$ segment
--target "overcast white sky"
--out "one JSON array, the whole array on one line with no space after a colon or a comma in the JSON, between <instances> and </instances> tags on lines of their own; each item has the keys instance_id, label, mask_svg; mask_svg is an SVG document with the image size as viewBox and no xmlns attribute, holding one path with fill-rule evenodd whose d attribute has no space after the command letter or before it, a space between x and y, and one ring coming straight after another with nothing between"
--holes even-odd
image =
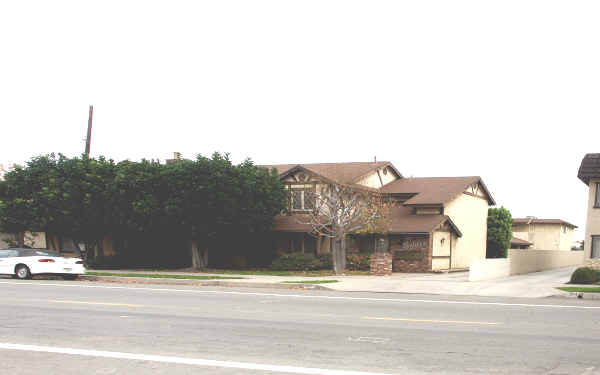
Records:
<instances>
[{"instance_id":1,"label":"overcast white sky","mask_svg":"<svg viewBox=\"0 0 600 375\"><path fill-rule=\"evenodd\" d=\"M389 160L406 176L442 176L481 175L499 205L509 208L515 217L561 218L580 226L577 239L584 235L587 187L575 177L583 154L600 150L600 1L426 1L308 1L81 1L6 1L0 2L0 125L3 133L0 163L22 162L35 155L58 151L73 156L83 152L89 103L95 108L91 153L116 159L170 158L174 150L186 157L218 151L229 152L236 163L248 157L259 163L300 163Z\"/></svg>"}]
</instances>

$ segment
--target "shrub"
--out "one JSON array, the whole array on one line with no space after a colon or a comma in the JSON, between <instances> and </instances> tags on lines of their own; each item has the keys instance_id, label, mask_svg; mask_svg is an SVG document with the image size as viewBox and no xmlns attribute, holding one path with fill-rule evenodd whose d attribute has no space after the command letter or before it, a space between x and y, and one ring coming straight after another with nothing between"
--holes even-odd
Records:
<instances>
[{"instance_id":1,"label":"shrub","mask_svg":"<svg viewBox=\"0 0 600 375\"><path fill-rule=\"evenodd\" d=\"M370 270L370 253L359 253L355 254L347 254L346 261L346 269L352 271L361 271Z\"/></svg>"},{"instance_id":2,"label":"shrub","mask_svg":"<svg viewBox=\"0 0 600 375\"><path fill-rule=\"evenodd\" d=\"M321 254L317 255L318 265L318 269L321 270L332 270L333 266L333 262L332 255L331 253L323 253L325 254Z\"/></svg>"},{"instance_id":3,"label":"shrub","mask_svg":"<svg viewBox=\"0 0 600 375\"><path fill-rule=\"evenodd\" d=\"M500 208L491 208L488 210L487 227L487 239L486 258L507 258L507 250L510 246L510 242L512 237L512 217L510 211L502 207Z\"/></svg>"},{"instance_id":4,"label":"shrub","mask_svg":"<svg viewBox=\"0 0 600 375\"><path fill-rule=\"evenodd\" d=\"M274 260L271 265L271 270L282 271L307 271L319 269L320 264L319 259L312 254L304 253L291 253L289 254L284 254L280 257Z\"/></svg>"},{"instance_id":5,"label":"shrub","mask_svg":"<svg viewBox=\"0 0 600 375\"><path fill-rule=\"evenodd\" d=\"M575 284L592 284L598 281L598 273L594 270L588 267L580 267L574 271L571 277L570 283Z\"/></svg>"}]
</instances>

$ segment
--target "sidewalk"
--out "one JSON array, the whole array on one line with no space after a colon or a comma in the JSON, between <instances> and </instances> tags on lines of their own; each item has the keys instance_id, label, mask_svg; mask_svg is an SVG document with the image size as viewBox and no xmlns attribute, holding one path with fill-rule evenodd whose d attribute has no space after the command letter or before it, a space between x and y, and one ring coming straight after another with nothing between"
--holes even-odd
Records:
<instances>
[{"instance_id":1,"label":"sidewalk","mask_svg":"<svg viewBox=\"0 0 600 375\"><path fill-rule=\"evenodd\" d=\"M142 283L213 286L248 287L299 289L321 289L352 292L384 292L418 294L461 295L516 297L538 298L553 296L569 296L569 293L554 289L565 284L576 267L569 267L560 269L515 276L492 280L468 282L468 272L440 274L420 274L396 273L391 276L322 276L314 277L292 276L278 276L219 274L188 272L164 272L117 270L93 270L93 272L174 274L181 275L187 274L200 276L243 277L243 279L221 280L183 280L139 278L96 277L90 276L85 278L101 281L144 282ZM307 284L292 284L288 282L307 281L311 280L338 280L338 282L317 285Z\"/></svg>"}]
</instances>

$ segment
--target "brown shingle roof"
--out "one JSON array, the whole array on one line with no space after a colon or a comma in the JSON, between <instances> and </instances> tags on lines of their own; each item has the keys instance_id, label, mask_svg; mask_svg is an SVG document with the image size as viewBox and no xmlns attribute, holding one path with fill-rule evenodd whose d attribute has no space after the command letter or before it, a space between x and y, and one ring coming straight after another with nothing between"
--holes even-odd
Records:
<instances>
[{"instance_id":1,"label":"brown shingle roof","mask_svg":"<svg viewBox=\"0 0 600 375\"><path fill-rule=\"evenodd\" d=\"M336 163L293 164L267 165L261 165L259 166L271 169L276 168L280 176L285 175L297 169L303 168L319 176L331 181L342 184L353 184L369 173L385 166L389 167L400 177L401 175L389 161L382 161L378 162L358 162Z\"/></svg>"},{"instance_id":2,"label":"brown shingle roof","mask_svg":"<svg viewBox=\"0 0 600 375\"><path fill-rule=\"evenodd\" d=\"M394 206L391 210L391 224L389 230L390 233L429 233L440 225L447 221L460 238L462 234L449 217L445 215L436 214L420 215L416 215L412 213L412 208L404 206Z\"/></svg>"},{"instance_id":3,"label":"brown shingle roof","mask_svg":"<svg viewBox=\"0 0 600 375\"><path fill-rule=\"evenodd\" d=\"M460 231L448 216L444 215L418 215L412 214L412 208L404 206L396 206L391 209L390 215L391 221L389 229L389 233L399 234L416 233L429 233L447 221L459 237L463 236ZM274 218L273 223L272 230L280 232L298 232L311 233L312 227L308 224L304 224L300 215L291 215L289 216L281 215Z\"/></svg>"},{"instance_id":4,"label":"brown shingle roof","mask_svg":"<svg viewBox=\"0 0 600 375\"><path fill-rule=\"evenodd\" d=\"M516 237L512 237L512 238L510 242L511 245L529 245L529 246L533 245L531 242L527 241L521 239Z\"/></svg>"},{"instance_id":5,"label":"brown shingle roof","mask_svg":"<svg viewBox=\"0 0 600 375\"><path fill-rule=\"evenodd\" d=\"M581 163L578 173L578 178L582 180L584 183L589 184L590 178L600 178L600 153L589 153L591 154L586 154Z\"/></svg>"},{"instance_id":6,"label":"brown shingle roof","mask_svg":"<svg viewBox=\"0 0 600 375\"><path fill-rule=\"evenodd\" d=\"M405 178L394 181L386 185L380 189L383 193L398 194L416 194L403 204L410 205L441 205L450 201L464 192L467 187L475 183L480 183L488 197L488 201L490 205L496 204L479 176L470 176L468 177L439 177L417 178Z\"/></svg>"},{"instance_id":7,"label":"brown shingle roof","mask_svg":"<svg viewBox=\"0 0 600 375\"><path fill-rule=\"evenodd\" d=\"M272 231L289 232L298 232L311 233L312 229L311 225L307 224L303 224L300 216L294 215L279 215L273 218Z\"/></svg>"},{"instance_id":8,"label":"brown shingle roof","mask_svg":"<svg viewBox=\"0 0 600 375\"><path fill-rule=\"evenodd\" d=\"M526 218L513 218L513 224L527 224L531 223L536 224L548 224L565 225L572 228L577 228L577 226L575 225L560 219L548 219Z\"/></svg>"}]
</instances>

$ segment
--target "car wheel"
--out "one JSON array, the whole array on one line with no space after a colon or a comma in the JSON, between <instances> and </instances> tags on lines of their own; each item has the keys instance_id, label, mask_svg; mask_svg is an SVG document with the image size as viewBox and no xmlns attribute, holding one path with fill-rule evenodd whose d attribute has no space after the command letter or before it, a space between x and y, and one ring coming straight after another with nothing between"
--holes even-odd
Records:
<instances>
[{"instance_id":1,"label":"car wheel","mask_svg":"<svg viewBox=\"0 0 600 375\"><path fill-rule=\"evenodd\" d=\"M78 277L78 275L63 275L63 278L66 280L76 280Z\"/></svg>"},{"instance_id":2,"label":"car wheel","mask_svg":"<svg viewBox=\"0 0 600 375\"><path fill-rule=\"evenodd\" d=\"M29 269L27 266L23 265L18 265L15 271L15 276L19 279L27 279L31 278L31 274Z\"/></svg>"}]
</instances>

